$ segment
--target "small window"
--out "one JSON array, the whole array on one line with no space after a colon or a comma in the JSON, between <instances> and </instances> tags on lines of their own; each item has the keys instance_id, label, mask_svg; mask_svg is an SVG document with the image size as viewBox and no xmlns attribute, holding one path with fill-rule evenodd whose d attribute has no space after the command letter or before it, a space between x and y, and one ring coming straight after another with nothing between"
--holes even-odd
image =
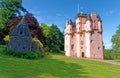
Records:
<instances>
[{"instance_id":1,"label":"small window","mask_svg":"<svg viewBox=\"0 0 120 78\"><path fill-rule=\"evenodd\" d=\"M21 30L20 33L20 35L23 35L23 30Z\"/></svg>"},{"instance_id":2,"label":"small window","mask_svg":"<svg viewBox=\"0 0 120 78\"><path fill-rule=\"evenodd\" d=\"M96 28L96 25L94 25L94 28Z\"/></svg>"},{"instance_id":3,"label":"small window","mask_svg":"<svg viewBox=\"0 0 120 78\"><path fill-rule=\"evenodd\" d=\"M94 40L91 40L91 44L93 41Z\"/></svg>"},{"instance_id":4,"label":"small window","mask_svg":"<svg viewBox=\"0 0 120 78\"><path fill-rule=\"evenodd\" d=\"M83 45L83 41L81 41L81 45Z\"/></svg>"},{"instance_id":5,"label":"small window","mask_svg":"<svg viewBox=\"0 0 120 78\"><path fill-rule=\"evenodd\" d=\"M22 48L25 49L25 47Z\"/></svg>"},{"instance_id":6,"label":"small window","mask_svg":"<svg viewBox=\"0 0 120 78\"><path fill-rule=\"evenodd\" d=\"M92 37L92 32L91 35Z\"/></svg>"},{"instance_id":7,"label":"small window","mask_svg":"<svg viewBox=\"0 0 120 78\"><path fill-rule=\"evenodd\" d=\"M99 45L98 47L98 51L100 49Z\"/></svg>"},{"instance_id":8,"label":"small window","mask_svg":"<svg viewBox=\"0 0 120 78\"><path fill-rule=\"evenodd\" d=\"M74 48L74 44L72 44L71 47L72 51Z\"/></svg>"},{"instance_id":9,"label":"small window","mask_svg":"<svg viewBox=\"0 0 120 78\"><path fill-rule=\"evenodd\" d=\"M80 34L80 37L82 37L82 34Z\"/></svg>"},{"instance_id":10,"label":"small window","mask_svg":"<svg viewBox=\"0 0 120 78\"><path fill-rule=\"evenodd\" d=\"M73 35L70 37L73 38Z\"/></svg>"}]
</instances>

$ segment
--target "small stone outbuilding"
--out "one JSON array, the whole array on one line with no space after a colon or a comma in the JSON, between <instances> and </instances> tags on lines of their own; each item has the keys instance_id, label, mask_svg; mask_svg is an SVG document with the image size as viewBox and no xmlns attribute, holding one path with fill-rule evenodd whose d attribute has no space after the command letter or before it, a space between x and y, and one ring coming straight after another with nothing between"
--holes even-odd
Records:
<instances>
[{"instance_id":1,"label":"small stone outbuilding","mask_svg":"<svg viewBox=\"0 0 120 78\"><path fill-rule=\"evenodd\" d=\"M24 52L28 52L43 49L40 47L39 46L37 43L33 42L32 41L32 37L29 29L25 18L24 16L20 22L16 27L10 34L9 48L10 48L17 51Z\"/></svg>"}]
</instances>

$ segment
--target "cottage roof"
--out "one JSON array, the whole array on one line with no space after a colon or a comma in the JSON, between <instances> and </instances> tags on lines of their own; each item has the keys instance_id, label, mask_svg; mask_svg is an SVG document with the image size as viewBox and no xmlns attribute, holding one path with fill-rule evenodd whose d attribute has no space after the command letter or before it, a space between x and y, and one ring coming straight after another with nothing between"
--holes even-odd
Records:
<instances>
[{"instance_id":1,"label":"cottage roof","mask_svg":"<svg viewBox=\"0 0 120 78\"><path fill-rule=\"evenodd\" d=\"M22 18L22 19L16 27L11 33L10 36L31 36L27 23L25 17Z\"/></svg>"}]
</instances>

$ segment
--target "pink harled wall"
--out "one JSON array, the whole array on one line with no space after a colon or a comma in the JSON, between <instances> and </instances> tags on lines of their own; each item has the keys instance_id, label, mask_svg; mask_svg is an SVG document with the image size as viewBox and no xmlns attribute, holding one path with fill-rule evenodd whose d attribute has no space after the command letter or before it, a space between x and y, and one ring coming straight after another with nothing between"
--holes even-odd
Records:
<instances>
[{"instance_id":1,"label":"pink harled wall","mask_svg":"<svg viewBox=\"0 0 120 78\"><path fill-rule=\"evenodd\" d=\"M74 23L70 20L67 20L66 22L66 26L64 30L65 39L64 42L65 55L68 56L73 57L77 57L81 58L83 57L88 58L103 59L103 54L102 39L102 23L100 18L95 15L97 14L93 12L90 16L88 16L85 14L78 14L76 17L76 23Z\"/></svg>"}]
</instances>

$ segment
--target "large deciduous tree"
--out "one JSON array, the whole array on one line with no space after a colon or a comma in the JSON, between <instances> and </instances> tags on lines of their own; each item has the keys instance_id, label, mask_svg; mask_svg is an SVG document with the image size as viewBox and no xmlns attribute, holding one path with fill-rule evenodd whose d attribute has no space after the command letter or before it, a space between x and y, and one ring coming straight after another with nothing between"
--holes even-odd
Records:
<instances>
[{"instance_id":1,"label":"large deciduous tree","mask_svg":"<svg viewBox=\"0 0 120 78\"><path fill-rule=\"evenodd\" d=\"M64 39L63 38L63 34L57 26L57 25L52 24L51 26L47 26L46 24L41 24L41 26L43 30L43 34L45 35L46 39L46 46L45 46L47 50L47 51L54 52L58 52L59 54L60 50L63 50L63 43Z\"/></svg>"},{"instance_id":2,"label":"large deciduous tree","mask_svg":"<svg viewBox=\"0 0 120 78\"><path fill-rule=\"evenodd\" d=\"M21 15L21 12L25 12L24 13L28 11L22 6L22 0L1 0L0 3L0 41L2 41L6 34L7 36L8 33L8 29L10 25L10 24L9 20L17 16Z\"/></svg>"},{"instance_id":3,"label":"large deciduous tree","mask_svg":"<svg viewBox=\"0 0 120 78\"><path fill-rule=\"evenodd\" d=\"M119 25L117 30L116 32L112 37L112 41L111 39L112 43L112 47L114 59L120 59L120 25Z\"/></svg>"}]
</instances>

